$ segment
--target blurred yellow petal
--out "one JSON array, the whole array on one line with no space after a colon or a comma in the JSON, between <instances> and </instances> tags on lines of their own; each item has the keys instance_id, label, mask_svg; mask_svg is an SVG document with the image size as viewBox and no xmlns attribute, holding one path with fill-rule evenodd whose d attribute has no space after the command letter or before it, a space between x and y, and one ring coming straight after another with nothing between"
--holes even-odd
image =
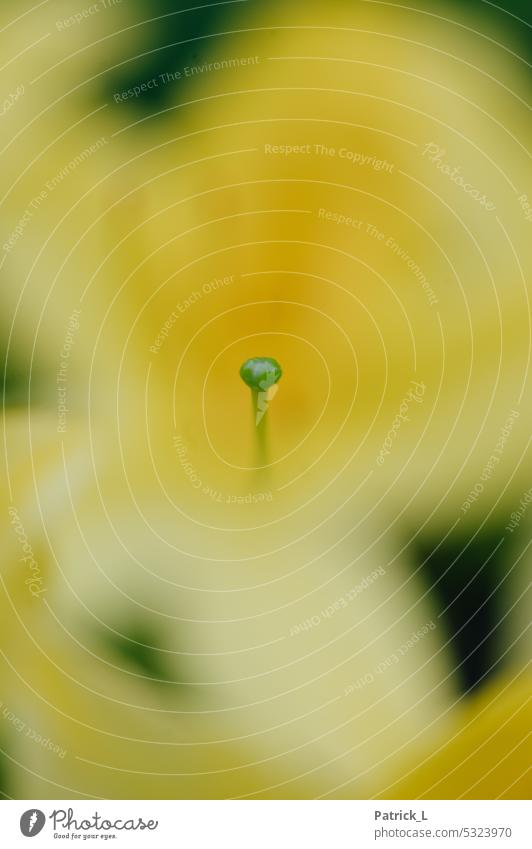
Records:
<instances>
[{"instance_id":1,"label":"blurred yellow petal","mask_svg":"<svg viewBox=\"0 0 532 849\"><path fill-rule=\"evenodd\" d=\"M529 799L532 788L530 772L530 737L532 730L530 703L532 692L532 682L529 676L516 671L514 675L502 676L469 701L455 716L455 728L451 732L449 741L435 739L432 753L424 758L421 767L416 763L382 793L382 798L407 799Z\"/></svg>"}]
</instances>

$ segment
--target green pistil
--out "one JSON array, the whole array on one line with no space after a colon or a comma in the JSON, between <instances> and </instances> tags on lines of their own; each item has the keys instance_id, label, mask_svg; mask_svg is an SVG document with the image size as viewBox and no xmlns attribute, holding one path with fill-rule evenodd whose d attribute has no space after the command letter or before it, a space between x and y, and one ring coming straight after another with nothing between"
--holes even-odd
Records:
<instances>
[{"instance_id":1,"label":"green pistil","mask_svg":"<svg viewBox=\"0 0 532 849\"><path fill-rule=\"evenodd\" d=\"M256 440L258 465L263 467L268 464L267 426L267 413L270 402L276 393L276 385L282 377L282 370L278 362L274 359L266 357L248 359L240 368L240 375L242 379L251 389L253 418L256 429Z\"/></svg>"}]
</instances>

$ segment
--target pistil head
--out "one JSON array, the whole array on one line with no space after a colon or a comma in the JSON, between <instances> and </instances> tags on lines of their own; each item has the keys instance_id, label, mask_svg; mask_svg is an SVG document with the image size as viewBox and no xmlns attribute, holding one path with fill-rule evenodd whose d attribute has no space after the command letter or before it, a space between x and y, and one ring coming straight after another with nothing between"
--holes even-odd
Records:
<instances>
[{"instance_id":1,"label":"pistil head","mask_svg":"<svg viewBox=\"0 0 532 849\"><path fill-rule=\"evenodd\" d=\"M249 359L241 366L240 375L243 381L255 392L265 392L282 378L282 370L278 362L274 359L266 357L258 357Z\"/></svg>"}]
</instances>

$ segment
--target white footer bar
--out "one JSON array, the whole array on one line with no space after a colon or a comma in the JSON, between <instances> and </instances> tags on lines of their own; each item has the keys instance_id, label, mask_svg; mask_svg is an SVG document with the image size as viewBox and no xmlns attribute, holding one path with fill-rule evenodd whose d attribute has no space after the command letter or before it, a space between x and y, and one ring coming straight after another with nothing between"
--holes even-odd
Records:
<instances>
[{"instance_id":1,"label":"white footer bar","mask_svg":"<svg viewBox=\"0 0 532 849\"><path fill-rule=\"evenodd\" d=\"M189 849L285 849L290 846L299 849L364 849L368 847L407 847L413 849L444 847L502 847L525 849L532 848L531 803L515 801L426 801L421 802L311 801L85 801L5 801L0 803L0 823L1 845L6 847L23 846L45 847L77 844L81 845L128 847L185 847Z\"/></svg>"}]
</instances>

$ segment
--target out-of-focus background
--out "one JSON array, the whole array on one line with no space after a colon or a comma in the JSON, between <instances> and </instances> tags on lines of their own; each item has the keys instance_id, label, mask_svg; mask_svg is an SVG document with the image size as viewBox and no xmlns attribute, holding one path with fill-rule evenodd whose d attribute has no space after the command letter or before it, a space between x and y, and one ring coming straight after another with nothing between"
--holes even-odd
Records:
<instances>
[{"instance_id":1,"label":"out-of-focus background","mask_svg":"<svg viewBox=\"0 0 532 849\"><path fill-rule=\"evenodd\" d=\"M527 798L530 792L530 528L532 520L530 354L532 193L530 159L530 7L526 2L234 1L199 4L125 0L4 2L0 11L0 345L3 367L0 658L0 790L4 798ZM239 367L253 355L277 358L284 372L260 436Z\"/></svg>"}]
</instances>

